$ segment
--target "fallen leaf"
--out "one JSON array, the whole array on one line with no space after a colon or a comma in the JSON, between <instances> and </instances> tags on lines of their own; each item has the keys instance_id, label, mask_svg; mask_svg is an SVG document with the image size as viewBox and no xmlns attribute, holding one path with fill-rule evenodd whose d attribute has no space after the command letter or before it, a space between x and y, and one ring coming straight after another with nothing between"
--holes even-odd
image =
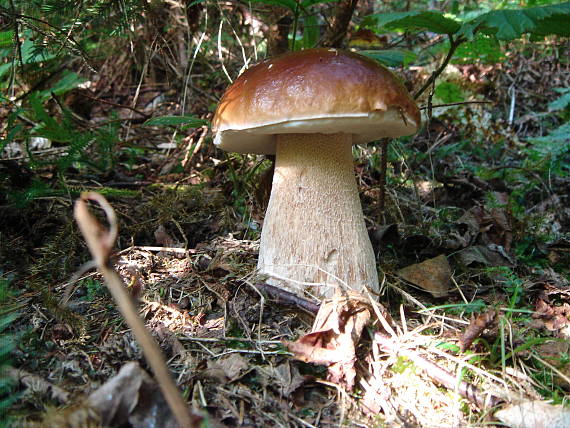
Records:
<instances>
[{"instance_id":1,"label":"fallen leaf","mask_svg":"<svg viewBox=\"0 0 570 428\"><path fill-rule=\"evenodd\" d=\"M488 310L474 318L470 323L461 336L459 340L460 348L461 352L463 352L470 347L474 340L482 334L484 330L494 324L497 318L497 312L494 310Z\"/></svg>"},{"instance_id":2,"label":"fallen leaf","mask_svg":"<svg viewBox=\"0 0 570 428\"><path fill-rule=\"evenodd\" d=\"M495 413L495 417L508 426L512 428L566 428L570 427L570 410L566 409L561 405L552 405L542 401L526 401L521 403L509 406L500 410Z\"/></svg>"},{"instance_id":3,"label":"fallen leaf","mask_svg":"<svg viewBox=\"0 0 570 428\"><path fill-rule=\"evenodd\" d=\"M542 358L546 359L555 366L560 368L566 364L563 360L562 355L570 353L570 342L566 340L562 339L554 339L539 345L535 348L538 353Z\"/></svg>"},{"instance_id":4,"label":"fallen leaf","mask_svg":"<svg viewBox=\"0 0 570 428\"><path fill-rule=\"evenodd\" d=\"M160 427L171 428L179 428L176 420L164 398L157 383L141 368L137 362L129 362L123 366L117 374L92 393L84 400L70 406L66 410L47 411L40 425L33 424L29 426L82 428L106 426ZM201 418L193 413L190 428L200 426Z\"/></svg>"},{"instance_id":5,"label":"fallen leaf","mask_svg":"<svg viewBox=\"0 0 570 428\"><path fill-rule=\"evenodd\" d=\"M354 365L356 358L356 347L360 339L361 334L364 327L371 317L372 311L368 298L355 291L349 291L334 295L332 299L326 300L322 303L310 333L302 337L295 342L287 342L286 344L299 360L327 366L328 370L327 380L343 386L350 391L354 387L356 373Z\"/></svg>"},{"instance_id":6,"label":"fallen leaf","mask_svg":"<svg viewBox=\"0 0 570 428\"><path fill-rule=\"evenodd\" d=\"M420 287L430 293L435 297L443 297L447 295L451 281L452 272L451 267L445 255L441 255L417 264L406 267L398 271L398 275L407 281Z\"/></svg>"},{"instance_id":7,"label":"fallen leaf","mask_svg":"<svg viewBox=\"0 0 570 428\"><path fill-rule=\"evenodd\" d=\"M373 246L375 252L378 252L382 248L389 244L394 244L398 245L401 240L399 233L397 224L391 224L387 225L375 225L368 230L369 236Z\"/></svg>"},{"instance_id":8,"label":"fallen leaf","mask_svg":"<svg viewBox=\"0 0 570 428\"><path fill-rule=\"evenodd\" d=\"M456 249L465 248L471 245L481 245L486 246L493 245L502 247L507 254L511 249L513 236L509 218L506 208L509 199L505 193L496 192L492 195L501 206L494 206L490 208L482 205L476 205L465 212L455 223L451 225L451 231L448 236L444 239L444 247L451 249Z\"/></svg>"},{"instance_id":9,"label":"fallen leaf","mask_svg":"<svg viewBox=\"0 0 570 428\"><path fill-rule=\"evenodd\" d=\"M288 360L285 361L285 362L275 367L271 366L260 366L256 367L256 371L263 377L265 384L277 389L282 397L288 397L307 381L307 377L300 374L299 369Z\"/></svg>"},{"instance_id":10,"label":"fallen leaf","mask_svg":"<svg viewBox=\"0 0 570 428\"><path fill-rule=\"evenodd\" d=\"M482 245L476 245L464 249L455 253L455 256L459 262L465 266L479 265L484 266L512 266L513 264L505 254L501 252L499 248L496 247L492 249L491 247Z\"/></svg>"},{"instance_id":11,"label":"fallen leaf","mask_svg":"<svg viewBox=\"0 0 570 428\"><path fill-rule=\"evenodd\" d=\"M561 329L570 324L570 304L567 303L557 306L547 303L544 299L538 299L535 304L535 312L532 317L541 321L546 328L551 331L556 331Z\"/></svg>"},{"instance_id":12,"label":"fallen leaf","mask_svg":"<svg viewBox=\"0 0 570 428\"><path fill-rule=\"evenodd\" d=\"M168 233L163 225L159 225L155 230L154 233L154 237L157 244L158 245L165 247L173 247L177 246L175 241Z\"/></svg>"},{"instance_id":13,"label":"fallen leaf","mask_svg":"<svg viewBox=\"0 0 570 428\"><path fill-rule=\"evenodd\" d=\"M237 353L231 353L233 354L226 355L215 361L208 361L208 370L219 375L214 377L220 377L220 374L223 374L222 380L225 382L232 382L242 377L245 373L253 368L244 357Z\"/></svg>"},{"instance_id":14,"label":"fallen leaf","mask_svg":"<svg viewBox=\"0 0 570 428\"><path fill-rule=\"evenodd\" d=\"M141 427L145 426L178 427L176 420L164 398L156 382L135 362L131 362L124 365L116 376L112 378L89 396L86 404L97 411L101 418L102 426L120 426L128 422L132 426Z\"/></svg>"}]
</instances>

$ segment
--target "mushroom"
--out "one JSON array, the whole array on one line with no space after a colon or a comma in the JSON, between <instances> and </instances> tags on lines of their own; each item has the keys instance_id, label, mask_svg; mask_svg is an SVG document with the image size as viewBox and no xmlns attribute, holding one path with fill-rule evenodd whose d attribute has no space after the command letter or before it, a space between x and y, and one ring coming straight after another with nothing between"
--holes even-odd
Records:
<instances>
[{"instance_id":1,"label":"mushroom","mask_svg":"<svg viewBox=\"0 0 570 428\"><path fill-rule=\"evenodd\" d=\"M334 49L311 49L285 54L262 62L248 69L227 89L218 106L213 119L214 142L221 149L234 152L276 155L273 185L261 235L258 271L270 277L268 281L300 294L306 291L319 298L331 296L337 286L361 291L364 287L378 292L378 277L375 256L365 225L353 168L352 145L385 138L414 134L420 126L420 115L417 106L401 82L387 69L370 59L351 52Z\"/></svg>"}]
</instances>

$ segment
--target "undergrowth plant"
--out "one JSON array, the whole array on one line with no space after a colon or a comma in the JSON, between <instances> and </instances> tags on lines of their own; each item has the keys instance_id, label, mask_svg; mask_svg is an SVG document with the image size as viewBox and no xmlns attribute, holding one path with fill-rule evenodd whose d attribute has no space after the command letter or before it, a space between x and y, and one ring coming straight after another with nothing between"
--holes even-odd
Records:
<instances>
[{"instance_id":1,"label":"undergrowth plant","mask_svg":"<svg viewBox=\"0 0 570 428\"><path fill-rule=\"evenodd\" d=\"M441 310L450 315L473 319L476 315L493 311L497 313L496 321L488 326L488 333L472 341L477 350L468 349L463 352L465 361L487 371L500 371L505 374L509 367L523 367L544 399L560 404L566 401L566 392L559 375L570 363L570 355L565 351L554 357L542 355L540 348L549 344L566 342L563 338L554 337L548 330L532 328L535 312L532 307L533 295L527 292L528 282L512 267L489 267L482 270L494 283L497 293L504 296L502 304L488 304L479 298L467 303L447 304L430 307L422 312ZM460 352L460 348L455 343L444 340L437 344L437 347L455 354ZM462 379L473 379L477 375L465 366L462 370Z\"/></svg>"},{"instance_id":2,"label":"undergrowth plant","mask_svg":"<svg viewBox=\"0 0 570 428\"><path fill-rule=\"evenodd\" d=\"M14 392L15 386L13 378L7 374L11 360L10 356L16 344L16 336L9 330L10 326L19 316L18 309L14 304L10 303L14 293L10 289L10 285L11 279L0 271L0 426L6 426L10 421L8 414L8 410L13 403L18 399L18 395Z\"/></svg>"}]
</instances>

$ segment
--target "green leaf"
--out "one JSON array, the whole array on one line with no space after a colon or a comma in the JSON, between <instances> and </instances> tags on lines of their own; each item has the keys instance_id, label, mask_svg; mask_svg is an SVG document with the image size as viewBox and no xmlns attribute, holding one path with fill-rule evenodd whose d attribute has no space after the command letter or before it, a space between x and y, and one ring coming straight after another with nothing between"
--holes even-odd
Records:
<instances>
[{"instance_id":1,"label":"green leaf","mask_svg":"<svg viewBox=\"0 0 570 428\"><path fill-rule=\"evenodd\" d=\"M359 53L369 57L387 66L392 67L406 66L416 60L417 56L414 52L406 50L400 49L394 49L392 50L367 50L359 51Z\"/></svg>"},{"instance_id":2,"label":"green leaf","mask_svg":"<svg viewBox=\"0 0 570 428\"><path fill-rule=\"evenodd\" d=\"M35 93L30 96L30 103L38 121L41 123L33 129L36 135L47 138L53 141L62 142L68 142L72 141L72 133L67 129L59 124L56 120L51 117L44 107L41 99L39 93Z\"/></svg>"},{"instance_id":3,"label":"green leaf","mask_svg":"<svg viewBox=\"0 0 570 428\"><path fill-rule=\"evenodd\" d=\"M67 70L65 70L61 78L50 88L50 92L56 95L61 95L77 87L86 81L85 79L74 72Z\"/></svg>"},{"instance_id":4,"label":"green leaf","mask_svg":"<svg viewBox=\"0 0 570 428\"><path fill-rule=\"evenodd\" d=\"M507 9L490 11L479 16L473 20L466 23L467 26L474 27L478 30L486 34L494 35L500 40L512 40L520 37L526 33L540 36L553 35L570 36L570 2L565 2L560 4L542 7L537 7L515 10L511 10Z\"/></svg>"},{"instance_id":5,"label":"green leaf","mask_svg":"<svg viewBox=\"0 0 570 428\"><path fill-rule=\"evenodd\" d=\"M14 42L14 34L13 30L8 30L10 31L4 31L0 32L0 48L7 48L11 47Z\"/></svg>"},{"instance_id":6,"label":"green leaf","mask_svg":"<svg viewBox=\"0 0 570 428\"><path fill-rule=\"evenodd\" d=\"M208 125L209 122L206 120L197 118L193 116L186 115L184 116L165 116L155 117L148 120L143 125L150 126L172 126L185 125L188 127L198 127Z\"/></svg>"},{"instance_id":7,"label":"green leaf","mask_svg":"<svg viewBox=\"0 0 570 428\"><path fill-rule=\"evenodd\" d=\"M67 70L65 70L62 74L61 78L51 87L39 93L39 98L43 100L49 98L53 94L57 95L61 95L66 93L82 84L86 80L74 72Z\"/></svg>"},{"instance_id":8,"label":"green leaf","mask_svg":"<svg viewBox=\"0 0 570 428\"><path fill-rule=\"evenodd\" d=\"M287 8L290 10L295 13L295 12L297 8L297 3L293 0L253 0L250 2L255 3L260 3L269 5L274 6L278 6L282 7Z\"/></svg>"},{"instance_id":9,"label":"green leaf","mask_svg":"<svg viewBox=\"0 0 570 428\"><path fill-rule=\"evenodd\" d=\"M303 48L308 49L315 47L319 39L320 33L318 21L316 15L308 15L303 18L303 26L304 24L303 33Z\"/></svg>"},{"instance_id":10,"label":"green leaf","mask_svg":"<svg viewBox=\"0 0 570 428\"><path fill-rule=\"evenodd\" d=\"M525 34L536 36L556 35L570 36L570 2L560 3L560 4L522 9L505 9L489 11L462 23L436 11L389 13L376 14L367 16L363 21L363 25L376 31L389 30L403 30L430 31L435 33L459 36L471 40L477 32L495 36L500 40L510 40L518 38Z\"/></svg>"},{"instance_id":11,"label":"green leaf","mask_svg":"<svg viewBox=\"0 0 570 428\"><path fill-rule=\"evenodd\" d=\"M451 34L455 33L461 28L461 24L457 21L451 18L445 17L442 12L430 11L419 12L384 13L369 15L363 20L363 25L372 29L380 30L383 29L414 30L429 31L440 34Z\"/></svg>"},{"instance_id":12,"label":"green leaf","mask_svg":"<svg viewBox=\"0 0 570 428\"><path fill-rule=\"evenodd\" d=\"M17 312L13 312L8 314L3 314L0 318L0 332L4 330L8 326L21 315Z\"/></svg>"},{"instance_id":13,"label":"green leaf","mask_svg":"<svg viewBox=\"0 0 570 428\"><path fill-rule=\"evenodd\" d=\"M546 152L551 152L555 144L553 143L560 143L565 145L561 149L565 151L570 151L570 122L568 122L555 129L545 136L539 137L530 138L529 141L533 143L545 143L545 146L551 145L550 150L546 147L542 148Z\"/></svg>"},{"instance_id":14,"label":"green leaf","mask_svg":"<svg viewBox=\"0 0 570 428\"><path fill-rule=\"evenodd\" d=\"M445 103L451 103L460 102L464 101L463 93L460 87L455 83L447 81L443 81L442 83L438 84L435 90L435 94L439 99Z\"/></svg>"},{"instance_id":15,"label":"green leaf","mask_svg":"<svg viewBox=\"0 0 570 428\"><path fill-rule=\"evenodd\" d=\"M485 64L495 64L504 60L505 56L498 41L495 37L482 34L477 34L470 43L461 44L457 49L454 56L453 63L468 64L478 63Z\"/></svg>"},{"instance_id":16,"label":"green leaf","mask_svg":"<svg viewBox=\"0 0 570 428\"><path fill-rule=\"evenodd\" d=\"M557 111L565 109L569 104L570 106L570 88L565 88L567 92L563 92L561 96L555 100L550 103L549 102L548 109L550 111Z\"/></svg>"},{"instance_id":17,"label":"green leaf","mask_svg":"<svg viewBox=\"0 0 570 428\"><path fill-rule=\"evenodd\" d=\"M427 312L435 310L443 309L451 313L461 313L472 314L478 312L482 312L486 307L486 303L481 299L477 299L467 304L463 303L459 304L448 304L430 307L419 311L420 313Z\"/></svg>"}]
</instances>

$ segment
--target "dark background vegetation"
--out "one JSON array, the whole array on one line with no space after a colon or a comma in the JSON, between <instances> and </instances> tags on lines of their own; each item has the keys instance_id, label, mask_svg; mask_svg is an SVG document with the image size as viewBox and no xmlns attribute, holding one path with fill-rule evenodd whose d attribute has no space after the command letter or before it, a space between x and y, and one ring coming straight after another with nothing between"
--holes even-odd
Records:
<instances>
[{"instance_id":1,"label":"dark background vegetation","mask_svg":"<svg viewBox=\"0 0 570 428\"><path fill-rule=\"evenodd\" d=\"M0 299L1 365L19 367L74 390L107 379L120 363L141 355L96 356L108 336L122 328L120 323L101 328L100 310L115 313L100 280L93 276L79 283L76 306L63 307L59 302L70 278L89 257L72 217L72 203L82 191L95 190L106 196L118 212L121 226L119 251L134 245L178 247L194 251L185 272L209 284L201 301L163 281L172 268L164 259L153 259L143 270L143 282L156 284L132 293L214 319L234 296L233 280L255 269L255 248L270 187L272 159L222 152L213 147L209 124L220 95L241 70L272 54L321 46L355 49L393 69L416 97L424 115L423 128L417 135L389 142L387 146L388 170L383 171L381 142L354 148L357 176L364 210L374 245L381 254L378 266L390 285L407 288L395 275L400 268L443 254L451 260L461 292L437 301L419 289L406 289L427 306L444 306L442 312L465 318L491 307L505 309L499 331L480 347L481 358L471 360L483 368L503 370L521 355L541 397L564 403L568 388L548 366L568 375L569 350L532 355L531 347L568 334L570 262L570 44L570 4L553 1L358 1L276 0L236 1L134 0L110 1L0 0ZM46 397L25 394L21 386L1 380L2 407L18 418L38 419L47 406L58 404ZM59 367L70 352L88 352L96 370L77 361L79 373ZM412 314L417 308L388 286L383 299L395 314L402 302ZM228 238L248 247L225 262L211 264L229 253ZM262 411L251 404L252 425L266 424ZM225 318L233 336L244 336L241 325ZM284 334L304 326L290 318ZM232 292L211 288L215 283Z\"/></svg>"}]
</instances>

